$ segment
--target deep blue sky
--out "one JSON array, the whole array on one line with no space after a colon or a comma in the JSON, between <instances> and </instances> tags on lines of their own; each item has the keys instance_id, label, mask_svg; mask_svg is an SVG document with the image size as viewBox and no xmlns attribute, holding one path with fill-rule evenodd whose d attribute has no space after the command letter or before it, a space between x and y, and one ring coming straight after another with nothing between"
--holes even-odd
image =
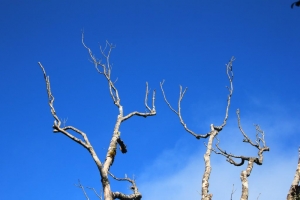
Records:
<instances>
[{"instance_id":1,"label":"deep blue sky","mask_svg":"<svg viewBox=\"0 0 300 200\"><path fill-rule=\"evenodd\" d=\"M43 76L37 62L42 62L50 78L56 111L61 119L67 119L67 125L72 125L86 132L102 161L108 146L118 112L111 100L105 78L97 74L81 41L81 32L85 31L85 42L100 59L99 46L104 45L106 40L116 45L112 53L113 79L118 78L117 85L125 114L135 110L144 111L145 81L149 82L150 89L157 89L157 116L145 119L136 117L125 122L121 128L122 136L128 147L128 154L118 154L111 170L116 176L135 176L145 199L198 199L203 169L204 140L196 140L184 131L175 115L170 111L164 102L159 87L159 82L165 79L165 90L171 103L176 106L180 84L189 88L182 104L183 116L186 122L195 132L202 133L209 131L209 124L221 125L225 112L228 81L225 72L225 65L232 56L236 57L234 64L234 91L228 125L220 134L221 146L234 154L256 155L255 151L245 144L241 143L242 139L236 125L235 109L240 108L243 125L251 138L255 135L253 123L260 124L266 135L266 141L272 151L265 153L265 163L261 166L255 166L250 179L250 199L255 199L261 193L260 199L284 199L293 177L297 161L297 149L299 145L300 95L299 87L300 53L300 8L289 9L292 1L251 0L243 1L204 1L200 0L176 1L111 0L71 1L1 0L0 5L0 59L1 67L0 80L1 102L0 106L1 120L0 126L1 132L0 199L18 200L49 199L84 199L82 192L74 186L79 178L84 185L100 189L99 173L87 151L61 134L52 134L53 119L50 113ZM233 183L238 188L234 198L239 199L240 191L239 172L246 167L232 167L221 157L213 155L211 191L216 199L229 198ZM127 183L116 183L112 181L113 190L129 191ZM90 193L92 200L97 198Z\"/></svg>"}]
</instances>

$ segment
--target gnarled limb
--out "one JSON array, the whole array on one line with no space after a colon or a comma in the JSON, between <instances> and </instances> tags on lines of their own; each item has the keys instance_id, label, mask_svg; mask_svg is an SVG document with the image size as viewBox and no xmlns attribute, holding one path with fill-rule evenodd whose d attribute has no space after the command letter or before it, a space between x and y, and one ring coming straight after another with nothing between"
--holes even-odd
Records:
<instances>
[{"instance_id":1,"label":"gnarled limb","mask_svg":"<svg viewBox=\"0 0 300 200\"><path fill-rule=\"evenodd\" d=\"M210 157L212 149L213 140L226 125L228 117L229 108L230 106L231 98L233 91L233 77L232 64L235 59L233 56L230 61L226 64L226 71L230 84L228 88L229 92L227 99L227 104L226 108L225 117L222 124L219 126L214 126L212 123L210 126L210 130L208 133L204 134L198 134L193 131L190 129L188 127L184 121L181 114L181 102L187 90L187 87L183 90L181 85L180 88L178 103L178 110L176 111L171 105L168 101L163 88L164 81L161 82L160 85L164 99L166 103L169 107L178 117L180 122L186 131L192 135L197 139L204 138L208 138L208 142L206 152L204 155L205 167L205 169L202 180L202 200L211 200L212 198L212 194L209 194L209 180L211 172Z\"/></svg>"},{"instance_id":2,"label":"gnarled limb","mask_svg":"<svg viewBox=\"0 0 300 200\"><path fill-rule=\"evenodd\" d=\"M142 197L141 193L139 192L135 182L134 179L132 179L128 178L126 174L125 173L125 178L118 178L114 176L110 171L109 173L115 180L120 181L126 181L130 182L132 186L130 188L133 192L134 193L130 195L126 195L120 192L113 192L114 199L115 198L123 200L129 200L131 199L136 200L140 200Z\"/></svg>"},{"instance_id":3,"label":"gnarled limb","mask_svg":"<svg viewBox=\"0 0 300 200\"><path fill-rule=\"evenodd\" d=\"M299 149L299 154L298 163L294 178L290 188L287 196L287 200L299 200L300 198L300 184L299 186L300 178L300 146Z\"/></svg>"},{"instance_id":4,"label":"gnarled limb","mask_svg":"<svg viewBox=\"0 0 300 200\"><path fill-rule=\"evenodd\" d=\"M222 155L226 157L228 162L236 166L241 166L246 162L244 161L248 161L247 168L241 172L241 176L240 176L242 184L242 191L241 200L248 200L249 193L248 186L248 181L247 177L249 177L253 168L254 162L258 165L262 165L263 161L263 152L265 151L269 151L269 147L267 147L265 141L264 136L264 132L260 129L259 125L255 125L256 129L256 138L255 143L249 138L242 128L240 121L239 109L237 111L238 125L240 130L244 137L243 142L249 143L252 146L256 147L258 150L258 157L252 157L242 156L244 155L239 156L229 153L223 150L219 147L219 139L216 145L218 152L214 149L211 150L218 154ZM233 158L241 159L240 160L240 162L236 162Z\"/></svg>"}]
</instances>

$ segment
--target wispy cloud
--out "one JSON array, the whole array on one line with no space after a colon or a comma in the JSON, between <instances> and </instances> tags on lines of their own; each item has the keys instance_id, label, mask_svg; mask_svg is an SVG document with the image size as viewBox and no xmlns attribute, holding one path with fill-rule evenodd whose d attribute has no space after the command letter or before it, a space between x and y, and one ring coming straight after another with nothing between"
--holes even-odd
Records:
<instances>
[{"instance_id":1,"label":"wispy cloud","mask_svg":"<svg viewBox=\"0 0 300 200\"><path fill-rule=\"evenodd\" d=\"M295 118L279 115L274 115L267 118L263 116L253 118L262 122L264 131L266 129L266 139L267 145L271 148L271 152L265 152L264 157L264 162L262 166L255 165L249 179L249 200L256 199L260 193L260 200L279 199L285 199L294 175L298 158L297 146L293 145L288 145L293 143L288 138L297 138L296 134L293 130L297 123ZM154 199L159 200L200 199L202 174L204 170L204 164L203 160L204 148L198 149L194 152L189 152L188 145L180 141L174 148L164 152L154 161L152 165L146 168L143 174L139 175L139 187L143 195L143 199L148 200ZM230 199L233 183L236 190L232 199L239 199L241 192L240 172L247 166L236 167L226 162L224 157L213 154L211 159L212 171L210 181L210 191L213 195L213 199ZM243 143L235 123L231 123L220 136L221 140L220 145L223 149L229 150L233 153L239 155L254 156L258 155L256 149L247 144ZM248 115L242 119L242 123L245 124L245 129L249 130L249 136L255 139L255 128L250 126L254 123L247 123L256 115ZM272 123L264 120L271 118ZM229 141L226 137L232 138Z\"/></svg>"},{"instance_id":2,"label":"wispy cloud","mask_svg":"<svg viewBox=\"0 0 300 200\"><path fill-rule=\"evenodd\" d=\"M170 165L165 163L165 157L158 158L154 167L149 167L139 180L140 189L143 195L143 199L147 200L153 199L160 200L193 199L200 199L202 174L204 170L204 164L202 160L203 152L198 151L198 153L191 156L185 166L174 171L172 163L177 162L177 160L170 160ZM265 163L261 166L255 166L249 179L249 186L250 194L249 199L256 199L261 192L260 199L285 199L288 189L294 175L297 159L297 151L294 156L277 155L271 154L266 154ZM246 166L238 167L233 166L226 162L224 158L215 156L212 157L212 172L210 182L210 190L213 194L215 199L230 199L230 196L233 183L237 189L234 195L234 199L239 199L241 192L240 172L247 167ZM173 173L166 175L162 175L161 171L169 170L174 172ZM174 155L182 156L181 152L174 151L173 150ZM164 164L157 166L160 162ZM174 156L172 159L176 159Z\"/></svg>"}]
</instances>

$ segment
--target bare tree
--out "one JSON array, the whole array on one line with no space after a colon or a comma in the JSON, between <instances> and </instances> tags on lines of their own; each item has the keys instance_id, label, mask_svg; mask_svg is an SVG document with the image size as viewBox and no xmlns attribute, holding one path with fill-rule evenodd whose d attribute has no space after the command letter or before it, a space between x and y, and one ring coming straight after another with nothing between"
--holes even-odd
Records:
<instances>
[{"instance_id":1,"label":"bare tree","mask_svg":"<svg viewBox=\"0 0 300 200\"><path fill-rule=\"evenodd\" d=\"M168 101L163 88L164 81L160 83L161 88L164 98L165 101L169 107L179 118L179 120L182 125L186 131L192 135L197 139L204 138L208 138L208 142L206 152L204 155L205 166L205 170L202 179L202 189L201 187L202 194L201 199L204 200L211 200L213 195L209 193L209 180L211 172L210 156L212 151L212 147L213 141L214 139L225 126L227 122L228 117L228 113L230 105L231 98L233 91L233 77L232 64L235 59L233 56L230 61L226 64L226 70L230 85L231 86L227 87L229 92L227 99L227 104L225 113L225 117L222 124L220 126L216 126L213 124L210 125L210 130L208 133L204 134L197 134L193 131L188 128L182 117L181 112L181 102L187 90L187 88L185 88L182 92L182 86L180 86L180 90L178 104L178 110L176 111L171 105Z\"/></svg>"},{"instance_id":2,"label":"bare tree","mask_svg":"<svg viewBox=\"0 0 300 200\"><path fill-rule=\"evenodd\" d=\"M228 162L236 166L241 166L246 162L244 161L248 161L247 169L242 171L240 176L242 184L242 189L241 200L248 200L249 192L249 186L247 177L249 177L252 171L254 163L258 165L262 165L263 161L263 152L265 151L269 151L269 147L267 147L265 142L264 133L260 128L259 125L255 125L256 131L256 139L254 143L246 134L242 128L240 120L239 110L237 110L238 126L241 132L244 137L243 142L248 143L252 146L257 148L258 150L258 157L237 156L233 154L227 152L223 150L219 147L219 139L218 141L216 145L216 146L219 151L213 150L216 154L218 154L222 155L226 157ZM239 163L235 162L232 158L237 158L241 160Z\"/></svg>"},{"instance_id":3,"label":"bare tree","mask_svg":"<svg viewBox=\"0 0 300 200\"><path fill-rule=\"evenodd\" d=\"M299 148L299 154L298 163L294 178L290 188L287 196L287 200L300 200L300 184L299 186L300 178L300 146Z\"/></svg>"},{"instance_id":4,"label":"bare tree","mask_svg":"<svg viewBox=\"0 0 300 200\"><path fill-rule=\"evenodd\" d=\"M50 80L46 73L45 69L41 63L38 63L43 72L47 90L50 109L54 120L53 131L62 133L80 145L88 151L92 157L97 167L100 174L103 191L104 199L107 200L119 199L124 200L139 200L142 196L137 187L134 180L132 180L126 177L121 179L114 176L108 171L113 164L117 150L117 145L119 144L122 154L127 152L126 146L121 139L120 131L120 127L123 122L134 116L138 116L147 117L156 115L155 104L154 106L155 98L155 91L153 91L152 102L152 109L147 105L149 91L148 88L148 83L146 83L145 106L148 112L142 113L143 112L134 111L126 115L124 115L120 97L117 88L111 78L111 71L110 56L114 46L107 42L104 49L100 48L102 56L106 62L104 64L94 56L90 48L87 47L84 42L84 36L82 33L82 44L87 50L98 73L104 76L108 83L109 92L114 104L115 104L119 111L112 134L111 140L109 144L105 159L105 161L101 161L88 138L87 134L80 130L72 126L64 126L56 113L54 106L54 97L51 91L50 84ZM131 182L133 193L129 195L124 194L120 192L112 192L108 176L110 173L114 179L118 181L126 181ZM82 139L77 138L74 133L79 134Z\"/></svg>"}]
</instances>

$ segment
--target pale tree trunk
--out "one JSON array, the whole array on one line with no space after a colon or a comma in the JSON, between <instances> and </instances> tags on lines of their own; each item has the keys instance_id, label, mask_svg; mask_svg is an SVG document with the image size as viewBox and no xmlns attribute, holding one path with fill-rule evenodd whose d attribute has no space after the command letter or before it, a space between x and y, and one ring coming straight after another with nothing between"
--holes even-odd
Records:
<instances>
[{"instance_id":1,"label":"pale tree trunk","mask_svg":"<svg viewBox=\"0 0 300 200\"><path fill-rule=\"evenodd\" d=\"M254 165L253 159L250 159L248 163L247 169L242 171L241 174L240 179L241 177L242 187L242 191L241 198L239 199L244 200L248 200L249 192L248 181L247 177L250 176L251 172L253 168L253 163Z\"/></svg>"},{"instance_id":2,"label":"pale tree trunk","mask_svg":"<svg viewBox=\"0 0 300 200\"><path fill-rule=\"evenodd\" d=\"M209 194L209 180L212 168L211 169L210 159L212 148L213 141L214 139L218 133L214 128L212 124L211 127L212 130L210 135L209 138L206 150L206 152L204 155L205 169L202 180L202 195L201 199L204 200L211 200L213 195L211 194Z\"/></svg>"},{"instance_id":3,"label":"pale tree trunk","mask_svg":"<svg viewBox=\"0 0 300 200\"><path fill-rule=\"evenodd\" d=\"M299 184L300 180L300 146L299 148L299 154L298 163L294 178L290 188L287 196L287 200L300 200L300 188Z\"/></svg>"}]
</instances>

